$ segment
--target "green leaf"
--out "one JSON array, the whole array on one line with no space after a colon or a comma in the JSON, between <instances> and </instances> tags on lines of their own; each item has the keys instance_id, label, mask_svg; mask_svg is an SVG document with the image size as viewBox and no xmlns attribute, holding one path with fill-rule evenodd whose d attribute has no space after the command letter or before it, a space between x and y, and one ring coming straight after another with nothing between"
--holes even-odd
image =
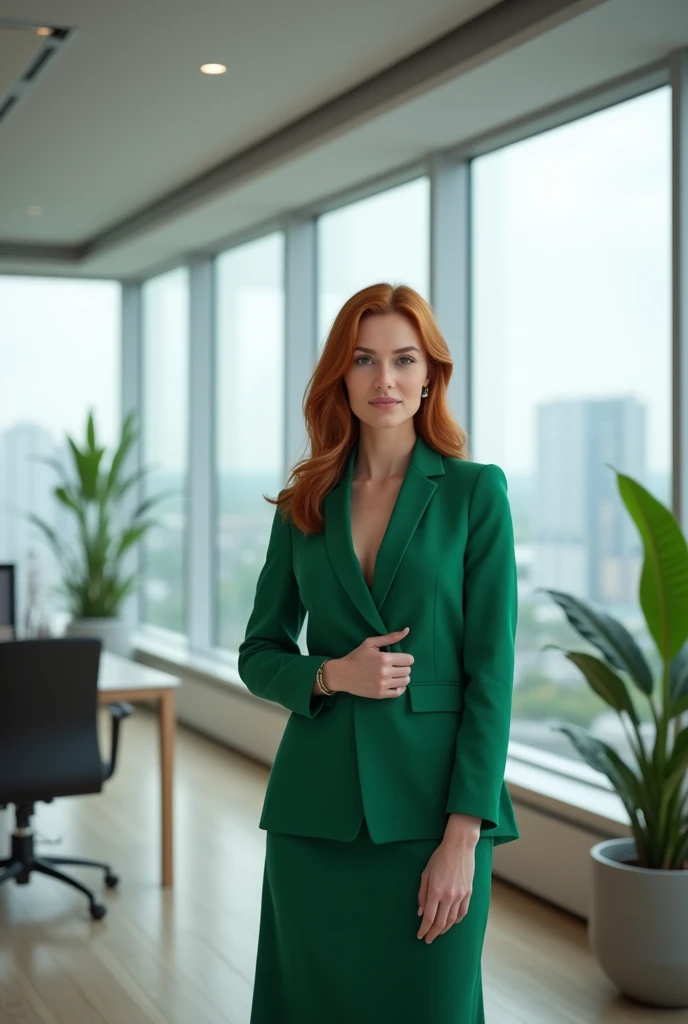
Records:
<instances>
[{"instance_id":1,"label":"green leaf","mask_svg":"<svg viewBox=\"0 0 688 1024\"><path fill-rule=\"evenodd\" d=\"M617 471L617 481L620 494L639 531L644 546L645 556L640 585L640 603L651 634L665 663L669 662L677 653L688 637L688 544L673 513L651 495L640 483Z\"/></svg>"},{"instance_id":2,"label":"green leaf","mask_svg":"<svg viewBox=\"0 0 688 1024\"><path fill-rule=\"evenodd\" d=\"M667 716L671 719L675 718L688 711L688 692L679 698L671 705Z\"/></svg>"},{"instance_id":3,"label":"green leaf","mask_svg":"<svg viewBox=\"0 0 688 1024\"><path fill-rule=\"evenodd\" d=\"M113 497L119 500L136 484L146 475L152 471L152 467L149 466L145 467L139 467L120 483L117 478L112 488L113 493Z\"/></svg>"},{"instance_id":4,"label":"green leaf","mask_svg":"<svg viewBox=\"0 0 688 1024\"><path fill-rule=\"evenodd\" d=\"M127 550L143 536L154 524L148 521L130 528L124 532L117 548L116 555L118 559L125 554Z\"/></svg>"},{"instance_id":5,"label":"green leaf","mask_svg":"<svg viewBox=\"0 0 688 1024\"><path fill-rule=\"evenodd\" d=\"M596 657L582 652L566 652L566 657L582 671L593 690L611 707L618 712L626 711L637 726L639 721L635 707L623 680L609 668L607 664Z\"/></svg>"},{"instance_id":6,"label":"green leaf","mask_svg":"<svg viewBox=\"0 0 688 1024\"><path fill-rule=\"evenodd\" d=\"M96 448L94 419L92 411L90 411L88 416L87 427L87 441L89 449L92 451Z\"/></svg>"},{"instance_id":7,"label":"green leaf","mask_svg":"<svg viewBox=\"0 0 688 1024\"><path fill-rule=\"evenodd\" d=\"M81 492L86 501L95 501L97 497L97 485L100 462L104 453L104 448L82 452L72 439L68 437L68 442L71 449L79 480Z\"/></svg>"},{"instance_id":8,"label":"green leaf","mask_svg":"<svg viewBox=\"0 0 688 1024\"><path fill-rule=\"evenodd\" d=\"M553 726L554 731L559 731L567 735L574 745L579 753L592 768L606 775L608 771L608 761L604 752L602 742L592 735L582 727L574 724Z\"/></svg>"},{"instance_id":9,"label":"green leaf","mask_svg":"<svg viewBox=\"0 0 688 1024\"><path fill-rule=\"evenodd\" d=\"M633 771L613 748L606 744L602 743L606 755L618 774L619 778L623 779L626 792L630 797L635 809L641 808L645 811L648 804L642 780L638 778Z\"/></svg>"},{"instance_id":10,"label":"green leaf","mask_svg":"<svg viewBox=\"0 0 688 1024\"><path fill-rule=\"evenodd\" d=\"M106 494L119 491L119 497L123 493L119 487L119 477L127 456L136 438L134 427L135 414L132 412L126 417L122 427L120 441L112 459L105 485Z\"/></svg>"},{"instance_id":11,"label":"green leaf","mask_svg":"<svg viewBox=\"0 0 688 1024\"><path fill-rule=\"evenodd\" d=\"M574 724L554 726L554 729L567 735L581 756L593 769L602 773L609 779L625 807L633 826L639 850L644 849L645 844L637 815L637 808L642 804L639 781L633 772L613 749L581 727Z\"/></svg>"},{"instance_id":12,"label":"green leaf","mask_svg":"<svg viewBox=\"0 0 688 1024\"><path fill-rule=\"evenodd\" d=\"M183 492L183 488L168 489L168 490L147 498L137 507L132 516L134 520L139 518L156 505L170 497L174 497Z\"/></svg>"},{"instance_id":13,"label":"green leaf","mask_svg":"<svg viewBox=\"0 0 688 1024\"><path fill-rule=\"evenodd\" d=\"M54 489L54 493L60 503L76 512L78 516L81 516L83 510L75 496L65 487L58 487Z\"/></svg>"},{"instance_id":14,"label":"green leaf","mask_svg":"<svg viewBox=\"0 0 688 1024\"><path fill-rule=\"evenodd\" d=\"M672 699L678 699L688 694L688 641L686 641L677 654L672 660L670 666L670 695Z\"/></svg>"},{"instance_id":15,"label":"green leaf","mask_svg":"<svg viewBox=\"0 0 688 1024\"><path fill-rule=\"evenodd\" d=\"M546 588L537 588L548 593L564 612L571 626L585 639L598 649L614 668L626 671L644 694L651 696L653 689L653 678L647 662L635 640L624 626L605 612L595 610L585 601L563 592Z\"/></svg>"},{"instance_id":16,"label":"green leaf","mask_svg":"<svg viewBox=\"0 0 688 1024\"><path fill-rule=\"evenodd\" d=\"M675 738L674 744L666 766L666 774L669 780L674 777L681 778L688 770L688 728L684 728Z\"/></svg>"}]
</instances>

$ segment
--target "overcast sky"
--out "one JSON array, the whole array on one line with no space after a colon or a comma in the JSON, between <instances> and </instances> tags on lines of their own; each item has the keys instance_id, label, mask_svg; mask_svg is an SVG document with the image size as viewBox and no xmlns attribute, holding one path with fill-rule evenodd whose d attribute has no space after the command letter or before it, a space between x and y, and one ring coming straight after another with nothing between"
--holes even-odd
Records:
<instances>
[{"instance_id":1,"label":"overcast sky","mask_svg":"<svg viewBox=\"0 0 688 1024\"><path fill-rule=\"evenodd\" d=\"M120 309L120 286L115 282L0 276L0 431L19 422L27 421L44 426L59 440L65 431L83 435L87 408L93 405L104 440L111 444L115 436L119 412L120 384L119 361Z\"/></svg>"}]
</instances>

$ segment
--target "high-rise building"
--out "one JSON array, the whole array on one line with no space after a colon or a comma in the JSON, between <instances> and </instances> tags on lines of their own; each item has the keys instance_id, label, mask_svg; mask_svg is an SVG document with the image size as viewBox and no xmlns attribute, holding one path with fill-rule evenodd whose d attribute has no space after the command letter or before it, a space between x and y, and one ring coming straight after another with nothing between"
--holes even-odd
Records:
<instances>
[{"instance_id":1,"label":"high-rise building","mask_svg":"<svg viewBox=\"0 0 688 1024\"><path fill-rule=\"evenodd\" d=\"M646 485L646 408L633 397L620 398L591 400L558 400L539 406L537 412L537 459L533 514L534 532L534 584L563 590L594 602L623 605L637 603L637 584L642 555L642 546L635 527L619 495L615 469Z\"/></svg>"}]
</instances>

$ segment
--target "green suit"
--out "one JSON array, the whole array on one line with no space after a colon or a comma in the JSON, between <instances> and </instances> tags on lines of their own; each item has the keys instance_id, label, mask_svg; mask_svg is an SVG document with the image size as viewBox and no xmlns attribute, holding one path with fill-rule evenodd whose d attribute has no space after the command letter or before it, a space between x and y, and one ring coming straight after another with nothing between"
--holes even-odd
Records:
<instances>
[{"instance_id":1,"label":"green suit","mask_svg":"<svg viewBox=\"0 0 688 1024\"><path fill-rule=\"evenodd\" d=\"M268 781L260 828L279 833L351 841L358 835L364 817L373 843L442 838L450 811L481 817L483 835L492 837L495 845L520 838L504 775L510 724L517 605L517 581L512 520L502 468L443 456L418 436L376 559L373 588L367 586L353 547L350 522L351 483L358 447L355 442L340 480L324 499L325 532L306 537L290 520L283 522L276 507L265 563L258 578L254 605L239 652L238 672L250 691L291 711ZM381 649L413 654L409 687L398 698L372 699L341 692L332 697L311 697L316 671L325 657L343 657L365 639L410 626L402 642ZM307 612L307 655L300 653L297 641Z\"/></svg>"}]
</instances>

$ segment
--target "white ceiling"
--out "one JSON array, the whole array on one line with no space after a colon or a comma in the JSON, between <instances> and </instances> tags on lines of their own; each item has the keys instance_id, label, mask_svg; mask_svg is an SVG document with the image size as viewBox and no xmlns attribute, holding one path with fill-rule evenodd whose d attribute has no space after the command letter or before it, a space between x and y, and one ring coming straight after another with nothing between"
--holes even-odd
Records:
<instances>
[{"instance_id":1,"label":"white ceiling","mask_svg":"<svg viewBox=\"0 0 688 1024\"><path fill-rule=\"evenodd\" d=\"M189 252L216 247L228 236L386 172L661 59L688 41L687 0L559 0L560 11L543 21L542 10L557 8L556 0L398 0L288 0L260 0L238 5L206 0L195 3L121 0L116 4L95 4L80 0L3 0L2 19L77 29L0 125L0 272L135 277ZM412 59L397 80L409 86L391 95L377 79L351 94L357 85L462 25L452 38L453 67L425 69ZM252 166L240 154L307 114L300 127L262 145ZM209 78L197 70L204 61L225 62L229 73ZM194 179L233 157L217 179L194 185ZM17 31L0 33L0 68L8 65L1 48ZM347 107L316 108L347 93ZM25 210L34 203L44 208L42 217L29 217ZM519 34L505 37L504 25L516 25ZM46 246L68 247L52 256Z\"/></svg>"}]
</instances>

